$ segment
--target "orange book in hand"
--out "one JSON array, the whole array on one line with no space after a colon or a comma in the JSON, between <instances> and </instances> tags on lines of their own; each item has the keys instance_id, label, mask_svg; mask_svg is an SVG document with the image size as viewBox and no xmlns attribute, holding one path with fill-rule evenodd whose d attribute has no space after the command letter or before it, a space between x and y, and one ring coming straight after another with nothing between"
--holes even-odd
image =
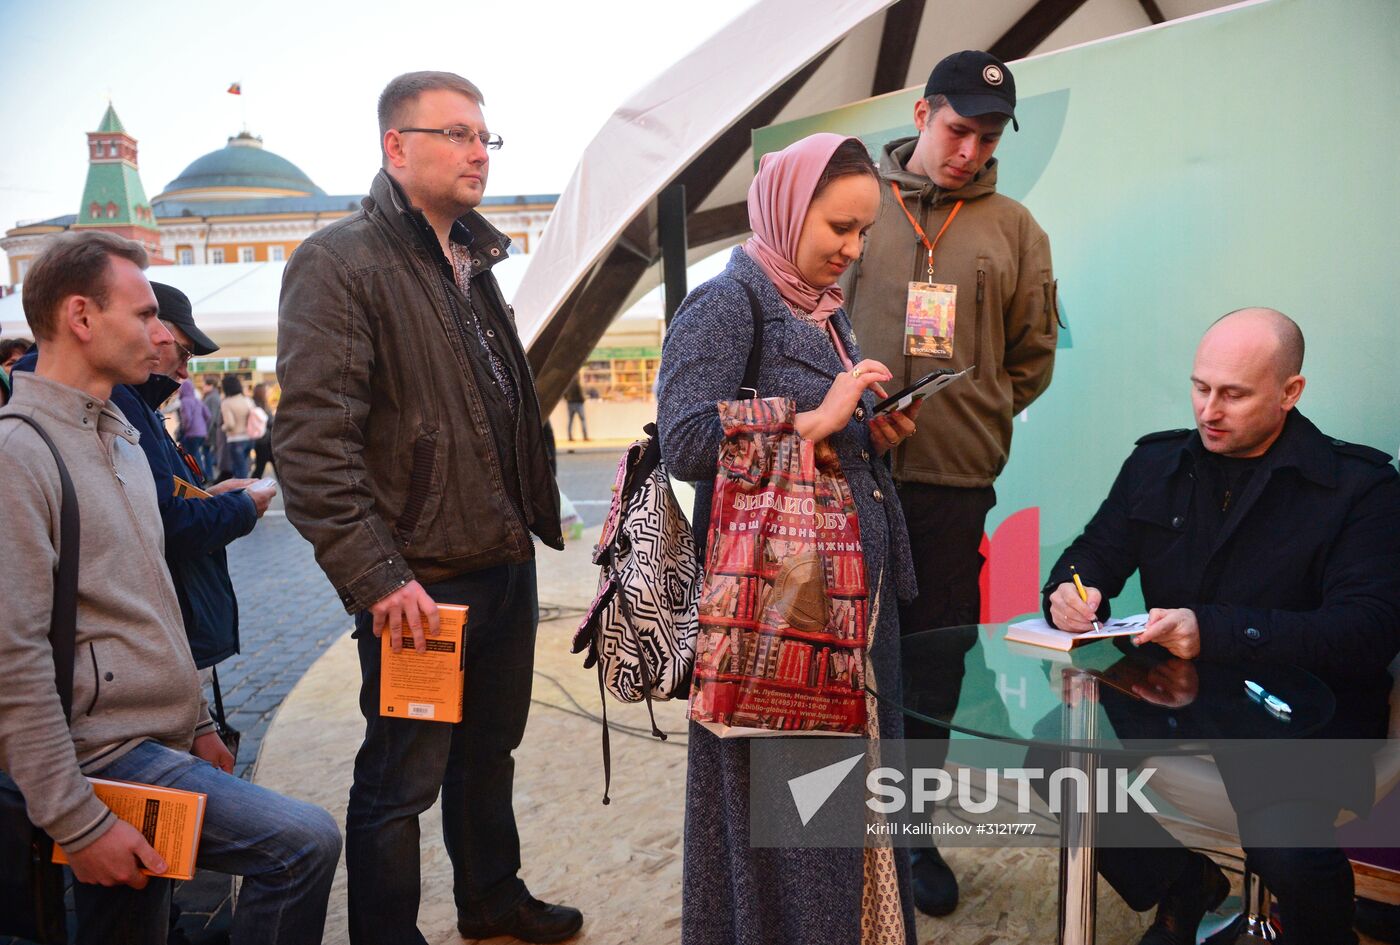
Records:
<instances>
[{"instance_id":1,"label":"orange book in hand","mask_svg":"<svg viewBox=\"0 0 1400 945\"><path fill-rule=\"evenodd\" d=\"M386 628L381 637L380 716L453 723L462 721L465 660L464 642L468 608L463 605L438 604L439 630L436 635L429 633L424 619L426 651L421 654L414 650L411 633L404 632L402 649L396 653L392 650L390 634Z\"/></svg>"},{"instance_id":2,"label":"orange book in hand","mask_svg":"<svg viewBox=\"0 0 1400 945\"><path fill-rule=\"evenodd\" d=\"M212 497L212 494L178 476L173 476L173 496L180 498L197 498L202 499Z\"/></svg>"},{"instance_id":3,"label":"orange book in hand","mask_svg":"<svg viewBox=\"0 0 1400 945\"><path fill-rule=\"evenodd\" d=\"M117 817L135 826L166 863L168 868L166 872L157 874L143 868L141 872L147 875L182 880L193 880L207 796L201 793L159 786L89 777L94 793ZM62 848L55 844L53 852L53 862L63 864L71 862Z\"/></svg>"}]
</instances>

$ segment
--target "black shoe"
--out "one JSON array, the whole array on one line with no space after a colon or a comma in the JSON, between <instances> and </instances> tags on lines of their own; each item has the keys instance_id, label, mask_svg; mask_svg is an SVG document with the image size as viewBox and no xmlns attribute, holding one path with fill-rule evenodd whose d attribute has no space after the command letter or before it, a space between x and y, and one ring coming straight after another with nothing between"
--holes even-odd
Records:
<instances>
[{"instance_id":1,"label":"black shoe","mask_svg":"<svg viewBox=\"0 0 1400 945\"><path fill-rule=\"evenodd\" d=\"M1392 905L1358 897L1356 901L1355 930L1384 943L1400 943L1400 906Z\"/></svg>"},{"instance_id":2,"label":"black shoe","mask_svg":"<svg viewBox=\"0 0 1400 945\"><path fill-rule=\"evenodd\" d=\"M493 922L485 923L470 923L462 919L458 924L458 931L465 939L482 939L500 936L511 936L527 943L554 943L563 941L575 935L582 926L583 916L579 910L571 907L545 903L529 895L511 911Z\"/></svg>"},{"instance_id":3,"label":"black shoe","mask_svg":"<svg viewBox=\"0 0 1400 945\"><path fill-rule=\"evenodd\" d=\"M1214 911L1223 903L1230 891L1229 880L1214 862L1202 854L1191 853L1192 860L1168 890L1159 904L1153 923L1141 939L1138 945L1195 945L1198 928L1206 913Z\"/></svg>"},{"instance_id":4,"label":"black shoe","mask_svg":"<svg viewBox=\"0 0 1400 945\"><path fill-rule=\"evenodd\" d=\"M958 904L959 892L957 879L936 848L918 848L911 850L912 886L915 905L920 912L935 917L946 916L953 912Z\"/></svg>"}]
</instances>

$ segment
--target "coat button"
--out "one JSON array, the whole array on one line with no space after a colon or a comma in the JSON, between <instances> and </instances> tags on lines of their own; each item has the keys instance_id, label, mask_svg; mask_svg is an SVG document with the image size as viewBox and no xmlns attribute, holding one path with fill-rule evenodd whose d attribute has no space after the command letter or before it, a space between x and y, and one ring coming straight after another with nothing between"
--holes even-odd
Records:
<instances>
[{"instance_id":1,"label":"coat button","mask_svg":"<svg viewBox=\"0 0 1400 945\"><path fill-rule=\"evenodd\" d=\"M1173 528L1179 529L1183 526L1184 522L1184 517L1180 516L1175 516L1172 520L1171 524Z\"/></svg>"},{"instance_id":2,"label":"coat button","mask_svg":"<svg viewBox=\"0 0 1400 945\"><path fill-rule=\"evenodd\" d=\"M104 680L109 682L114 679L114 675L111 671L104 673Z\"/></svg>"},{"instance_id":3,"label":"coat button","mask_svg":"<svg viewBox=\"0 0 1400 945\"><path fill-rule=\"evenodd\" d=\"M1261 632L1256 628L1250 627L1245 630L1245 636L1251 640L1258 640L1261 636Z\"/></svg>"},{"instance_id":4,"label":"coat button","mask_svg":"<svg viewBox=\"0 0 1400 945\"><path fill-rule=\"evenodd\" d=\"M870 455L867 450L861 449L860 456L863 461L870 461Z\"/></svg>"},{"instance_id":5,"label":"coat button","mask_svg":"<svg viewBox=\"0 0 1400 945\"><path fill-rule=\"evenodd\" d=\"M855 420L864 420L866 415L865 407L857 407L854 413Z\"/></svg>"},{"instance_id":6,"label":"coat button","mask_svg":"<svg viewBox=\"0 0 1400 945\"><path fill-rule=\"evenodd\" d=\"M873 490L872 495L875 501L879 502L883 502L883 492L877 488Z\"/></svg>"}]
</instances>

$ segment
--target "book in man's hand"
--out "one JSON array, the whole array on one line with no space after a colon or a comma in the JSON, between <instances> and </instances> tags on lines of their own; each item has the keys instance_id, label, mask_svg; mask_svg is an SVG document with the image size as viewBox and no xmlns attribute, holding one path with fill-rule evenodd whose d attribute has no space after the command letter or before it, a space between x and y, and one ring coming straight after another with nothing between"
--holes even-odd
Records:
<instances>
[{"instance_id":1,"label":"book in man's hand","mask_svg":"<svg viewBox=\"0 0 1400 945\"><path fill-rule=\"evenodd\" d=\"M384 717L454 723L462 721L465 660L464 641L468 609L465 605L438 604L439 630L437 634L429 633L426 616L423 622L427 652L420 654L414 648L412 635L406 628L402 635L402 648L397 653L392 650L390 631L386 628L381 635L380 714Z\"/></svg>"},{"instance_id":2,"label":"book in man's hand","mask_svg":"<svg viewBox=\"0 0 1400 945\"><path fill-rule=\"evenodd\" d=\"M178 498L197 498L201 499L211 498L212 494L178 476L173 476L173 495Z\"/></svg>"},{"instance_id":3,"label":"book in man's hand","mask_svg":"<svg viewBox=\"0 0 1400 945\"><path fill-rule=\"evenodd\" d=\"M1115 637L1136 635L1146 629L1147 619L1146 613L1128 617L1113 619L1103 623L1100 630L1091 630L1081 633L1073 633L1054 627L1041 618L1030 619L1009 625L1005 637L1009 641L1044 647L1063 652L1067 652L1074 647L1086 643Z\"/></svg>"},{"instance_id":4,"label":"book in man's hand","mask_svg":"<svg viewBox=\"0 0 1400 945\"><path fill-rule=\"evenodd\" d=\"M156 874L142 867L141 872L149 876L182 880L193 880L207 798L205 794L160 786L88 777L96 796L120 819L133 825L164 860L168 868L166 872ZM71 862L62 848L55 844L52 862L62 864Z\"/></svg>"}]
</instances>

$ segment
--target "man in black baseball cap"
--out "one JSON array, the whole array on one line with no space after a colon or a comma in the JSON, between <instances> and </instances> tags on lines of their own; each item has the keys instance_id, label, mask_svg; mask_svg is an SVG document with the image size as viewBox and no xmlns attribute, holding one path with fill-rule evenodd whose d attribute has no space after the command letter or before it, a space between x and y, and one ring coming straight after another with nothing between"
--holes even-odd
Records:
<instances>
[{"instance_id":1,"label":"man in black baseball cap","mask_svg":"<svg viewBox=\"0 0 1400 945\"><path fill-rule=\"evenodd\" d=\"M184 337L176 336L177 343L195 356L206 356L220 349L195 323L189 298L180 290L169 285L153 281L150 284L158 302L158 317L169 327L178 328Z\"/></svg>"},{"instance_id":2,"label":"man in black baseball cap","mask_svg":"<svg viewBox=\"0 0 1400 945\"><path fill-rule=\"evenodd\" d=\"M869 233L862 258L848 269L841 285L864 355L891 367L900 387L938 368L971 369L969 376L923 403L918 431L892 453L893 471L908 526L920 595L900 611L902 634L949 627L934 636L947 652L920 665L922 691L946 696L941 705L921 705L926 712L950 715L962 686L965 652L972 646L981 614L982 541L995 500L994 483L1009 457L1014 418L1049 386L1057 338L1058 314L1048 238L1024 206L996 191L998 165L994 155L1007 124L1016 129L1016 83L1007 65L985 51L965 50L939 61L913 109L916 135L888 142L879 160L886 206ZM914 904L929 915L947 915L958 904L958 882L935 848L912 850ZM947 731L906 719L906 738L924 740L918 764L941 765L946 759Z\"/></svg>"},{"instance_id":3,"label":"man in black baseball cap","mask_svg":"<svg viewBox=\"0 0 1400 945\"><path fill-rule=\"evenodd\" d=\"M926 84L924 98L929 101L941 94L958 114L965 117L1000 115L1010 118L1014 129L1020 130L1015 117L1016 94L1014 77L1004 63L988 52L976 50L967 50L947 56L932 71Z\"/></svg>"}]
</instances>

